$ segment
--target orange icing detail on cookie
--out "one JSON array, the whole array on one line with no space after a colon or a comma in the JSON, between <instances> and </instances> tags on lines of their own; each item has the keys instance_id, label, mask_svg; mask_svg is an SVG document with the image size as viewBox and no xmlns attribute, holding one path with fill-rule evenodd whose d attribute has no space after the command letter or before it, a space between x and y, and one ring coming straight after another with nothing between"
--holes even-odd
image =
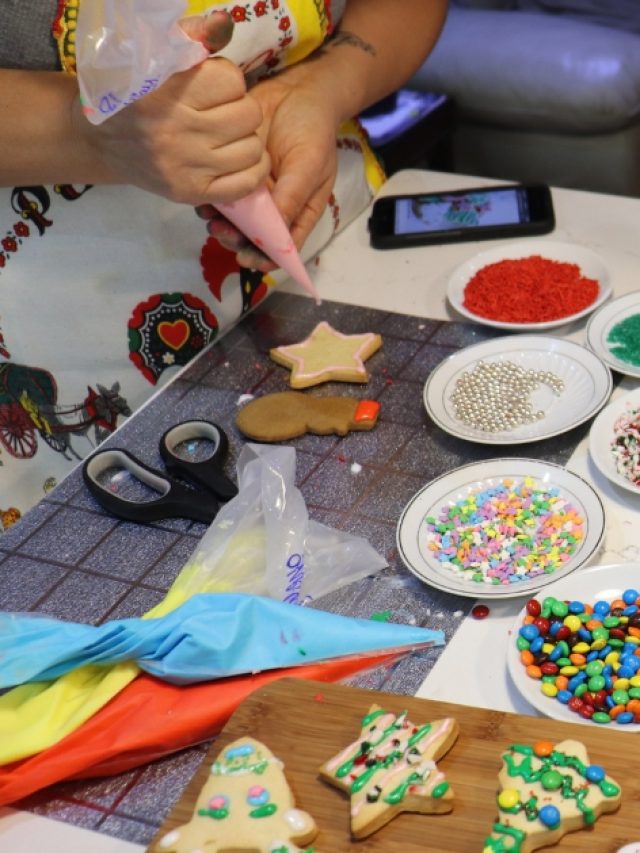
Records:
<instances>
[{"instance_id":1,"label":"orange icing detail on cookie","mask_svg":"<svg viewBox=\"0 0 640 853\"><path fill-rule=\"evenodd\" d=\"M354 422L369 421L376 421L380 411L380 403L372 400L363 400L359 402L353 417Z\"/></svg>"}]
</instances>

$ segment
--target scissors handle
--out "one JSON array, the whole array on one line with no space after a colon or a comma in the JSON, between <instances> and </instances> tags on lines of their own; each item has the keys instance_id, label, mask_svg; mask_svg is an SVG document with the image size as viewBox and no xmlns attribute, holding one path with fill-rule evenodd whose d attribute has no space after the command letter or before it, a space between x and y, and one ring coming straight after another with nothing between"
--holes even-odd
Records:
<instances>
[{"instance_id":1,"label":"scissors handle","mask_svg":"<svg viewBox=\"0 0 640 853\"><path fill-rule=\"evenodd\" d=\"M207 420L196 419L180 423L167 430L160 440L159 451L168 472L174 476L185 480L201 488L211 491L222 501L227 501L236 496L238 492L237 486L224 474L223 465L228 453L228 437L221 427ZM195 444L206 441L209 452L205 459L194 461L187 458L190 442ZM184 451L180 454L177 450L181 445Z\"/></svg>"},{"instance_id":2,"label":"scissors handle","mask_svg":"<svg viewBox=\"0 0 640 853\"><path fill-rule=\"evenodd\" d=\"M218 502L211 493L191 489L156 470L147 466L126 450L113 448L97 451L84 462L82 470L84 481L92 495L105 510L118 517L129 521L146 523L174 517L186 518L209 524L216 515L219 507ZM108 479L107 471L124 471L145 487L145 493L152 491L160 496L150 500L135 500L118 493L117 480L112 479L113 487L109 488L102 483Z\"/></svg>"}]
</instances>

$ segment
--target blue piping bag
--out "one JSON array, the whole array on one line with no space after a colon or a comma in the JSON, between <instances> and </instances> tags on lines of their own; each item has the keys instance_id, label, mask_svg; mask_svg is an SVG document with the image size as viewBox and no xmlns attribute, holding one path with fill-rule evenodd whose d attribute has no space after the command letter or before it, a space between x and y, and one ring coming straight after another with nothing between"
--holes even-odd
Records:
<instances>
[{"instance_id":1,"label":"blue piping bag","mask_svg":"<svg viewBox=\"0 0 640 853\"><path fill-rule=\"evenodd\" d=\"M444 644L444 632L423 628L349 617L280 602L269 598L237 593L197 594L170 613L155 619L130 618L93 626L41 617L0 614L0 688L53 679L86 664L108 665L131 660L151 675L177 685L381 651L420 649Z\"/></svg>"}]
</instances>

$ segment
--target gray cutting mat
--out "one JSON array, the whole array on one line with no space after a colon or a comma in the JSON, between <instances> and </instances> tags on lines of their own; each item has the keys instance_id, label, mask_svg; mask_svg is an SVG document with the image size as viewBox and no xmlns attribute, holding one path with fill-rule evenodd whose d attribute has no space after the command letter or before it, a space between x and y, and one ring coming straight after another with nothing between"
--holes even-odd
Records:
<instances>
[{"instance_id":1,"label":"gray cutting mat","mask_svg":"<svg viewBox=\"0 0 640 853\"><path fill-rule=\"evenodd\" d=\"M287 389L288 371L269 360L268 351L271 346L301 341L323 319L343 333L379 332L384 346L366 363L372 377L366 386L331 383L311 389L313 394L343 394L380 400L382 413L375 430L345 436L306 436L291 442L297 452L297 480L312 518L369 539L390 564L377 578L367 578L317 602L321 608L364 618L387 611L393 621L441 628L450 639L473 602L439 592L418 582L402 565L395 548L396 522L406 502L429 480L459 465L496 456L526 456L564 465L589 425L543 442L499 448L463 442L444 433L429 421L422 404L422 388L428 374L442 359L461 348L498 335L480 326L442 322L330 302L318 306L304 297L277 293L226 335L119 431L114 444L125 446L153 467L162 467L156 448L162 432L179 420L204 417L220 424L230 436L230 453L227 470L232 476L243 440L233 425L239 396ZM0 609L26 611L97 624L109 619L140 616L160 600L204 533L206 526L175 519L145 528L108 517L89 496L77 470L0 540ZM142 844L149 843L203 758L205 745L112 778L86 782L61 783L18 804L19 808ZM442 651L435 649L408 657L390 669L382 667L351 680L354 685L392 693L414 694Z\"/></svg>"}]
</instances>

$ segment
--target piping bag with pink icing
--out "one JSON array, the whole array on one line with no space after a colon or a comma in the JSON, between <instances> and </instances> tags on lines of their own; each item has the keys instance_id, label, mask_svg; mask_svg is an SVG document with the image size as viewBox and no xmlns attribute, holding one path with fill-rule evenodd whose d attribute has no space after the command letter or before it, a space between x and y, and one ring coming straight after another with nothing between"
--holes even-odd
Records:
<instances>
[{"instance_id":1,"label":"piping bag with pink icing","mask_svg":"<svg viewBox=\"0 0 640 853\"><path fill-rule=\"evenodd\" d=\"M247 238L296 281L320 304L321 300L296 248L290 233L268 189L262 186L247 196L235 202L215 205L219 211L237 227Z\"/></svg>"},{"instance_id":2,"label":"piping bag with pink icing","mask_svg":"<svg viewBox=\"0 0 640 853\"><path fill-rule=\"evenodd\" d=\"M204 45L190 38L182 29L179 22L184 15L184 3L179 0L132 0L124 4L118 0L93 0L82 4L77 23L76 38L77 74L84 114L90 122L97 125L141 97L155 90L172 74L189 68L207 59L211 55ZM246 237L304 288L320 305L320 297L301 259L286 225L268 189L265 185L236 202L215 205ZM239 64L250 61L253 56L234 57Z\"/></svg>"}]
</instances>

